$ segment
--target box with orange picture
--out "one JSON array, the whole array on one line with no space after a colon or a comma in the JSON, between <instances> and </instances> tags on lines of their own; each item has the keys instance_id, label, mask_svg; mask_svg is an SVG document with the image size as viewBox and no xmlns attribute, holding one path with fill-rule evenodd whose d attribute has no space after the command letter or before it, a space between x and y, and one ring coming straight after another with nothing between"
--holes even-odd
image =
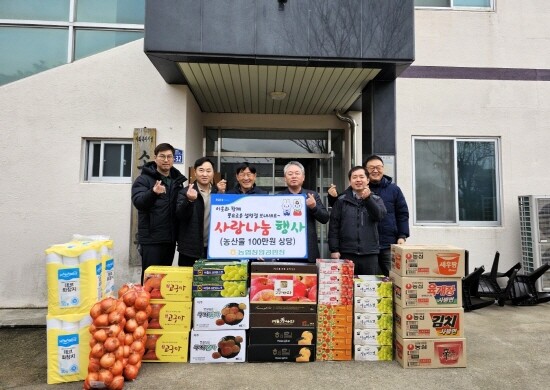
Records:
<instances>
[{"instance_id":1,"label":"box with orange picture","mask_svg":"<svg viewBox=\"0 0 550 390\"><path fill-rule=\"evenodd\" d=\"M394 245L391 246L391 270L396 274L402 276L418 276L425 277L429 276L442 277L450 277L459 278L465 276L465 250L451 245Z\"/></svg>"},{"instance_id":2,"label":"box with orange picture","mask_svg":"<svg viewBox=\"0 0 550 390\"><path fill-rule=\"evenodd\" d=\"M146 362L187 362L188 358L189 342L189 332L166 332L162 330L148 329L146 331L145 351L142 360Z\"/></svg>"},{"instance_id":3,"label":"box with orange picture","mask_svg":"<svg viewBox=\"0 0 550 390\"><path fill-rule=\"evenodd\" d=\"M396 304L404 308L407 307L462 307L462 282L461 278L453 278L437 276L425 277L403 277L396 274L390 270L390 277L393 281L394 285L394 299Z\"/></svg>"},{"instance_id":4,"label":"box with orange picture","mask_svg":"<svg viewBox=\"0 0 550 390\"><path fill-rule=\"evenodd\" d=\"M405 368L451 368L466 367L466 340L463 338L443 339L432 338L424 339L404 339L400 336L396 334L395 343L395 359Z\"/></svg>"},{"instance_id":5,"label":"box with orange picture","mask_svg":"<svg viewBox=\"0 0 550 390\"><path fill-rule=\"evenodd\" d=\"M162 299L170 301L192 301L192 295L193 271L192 267L153 266L149 266L144 273L144 289L151 294L151 299Z\"/></svg>"},{"instance_id":6,"label":"box with orange picture","mask_svg":"<svg viewBox=\"0 0 550 390\"><path fill-rule=\"evenodd\" d=\"M394 314L395 330L398 335L405 338L443 338L464 337L464 311L462 307L454 308L406 308L396 305Z\"/></svg>"},{"instance_id":7,"label":"box with orange picture","mask_svg":"<svg viewBox=\"0 0 550 390\"><path fill-rule=\"evenodd\" d=\"M250 312L248 296L246 297L233 297L229 298L207 297L198 297L194 298L193 311L193 330L211 330L234 329L249 329L249 316Z\"/></svg>"},{"instance_id":8,"label":"box with orange picture","mask_svg":"<svg viewBox=\"0 0 550 390\"><path fill-rule=\"evenodd\" d=\"M176 332L189 332L191 328L192 308L192 301L182 302L158 300L150 300L151 312L149 316L148 329L155 329Z\"/></svg>"},{"instance_id":9,"label":"box with orange picture","mask_svg":"<svg viewBox=\"0 0 550 390\"><path fill-rule=\"evenodd\" d=\"M216 330L200 331L192 330L191 335L189 350L190 348L190 363L242 363L246 361L246 330L239 330L230 329L226 330Z\"/></svg>"}]
</instances>

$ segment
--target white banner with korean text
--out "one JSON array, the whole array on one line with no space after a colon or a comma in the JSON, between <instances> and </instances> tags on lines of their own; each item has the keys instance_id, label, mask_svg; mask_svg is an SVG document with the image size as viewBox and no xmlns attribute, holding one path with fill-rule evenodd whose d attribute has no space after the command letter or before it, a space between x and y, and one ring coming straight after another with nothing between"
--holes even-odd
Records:
<instances>
[{"instance_id":1,"label":"white banner with korean text","mask_svg":"<svg viewBox=\"0 0 550 390\"><path fill-rule=\"evenodd\" d=\"M299 259L308 257L307 248L307 227L305 197L301 195L249 195L211 194L211 215L209 235L208 254L208 259Z\"/></svg>"}]
</instances>

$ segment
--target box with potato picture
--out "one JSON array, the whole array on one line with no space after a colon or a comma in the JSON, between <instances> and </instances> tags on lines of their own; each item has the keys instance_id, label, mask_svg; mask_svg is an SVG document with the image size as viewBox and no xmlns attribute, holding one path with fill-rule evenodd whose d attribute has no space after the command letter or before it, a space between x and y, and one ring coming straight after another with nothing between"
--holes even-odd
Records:
<instances>
[{"instance_id":1,"label":"box with potato picture","mask_svg":"<svg viewBox=\"0 0 550 390\"><path fill-rule=\"evenodd\" d=\"M198 331L194 330L191 332L190 347L190 363L242 363L246 361L246 330L237 330L229 329L227 330L216 330Z\"/></svg>"},{"instance_id":2,"label":"box with potato picture","mask_svg":"<svg viewBox=\"0 0 550 390\"><path fill-rule=\"evenodd\" d=\"M315 345L295 345L265 344L250 344L248 347L248 362L293 362L302 363L315 361Z\"/></svg>"},{"instance_id":3,"label":"box with potato picture","mask_svg":"<svg viewBox=\"0 0 550 390\"><path fill-rule=\"evenodd\" d=\"M308 329L298 328L253 328L249 330L249 344L282 344L286 345L290 344L305 345L315 344L316 332L315 328Z\"/></svg>"},{"instance_id":4,"label":"box with potato picture","mask_svg":"<svg viewBox=\"0 0 550 390\"><path fill-rule=\"evenodd\" d=\"M150 300L151 312L149 316L148 330L158 329L159 330L174 332L189 332L191 328L192 306L192 302L181 302L161 300Z\"/></svg>"},{"instance_id":5,"label":"box with potato picture","mask_svg":"<svg viewBox=\"0 0 550 390\"><path fill-rule=\"evenodd\" d=\"M192 297L193 269L189 267L155 266L149 266L144 273L144 282L143 286L146 291L150 293L151 299L162 299L172 301L191 301Z\"/></svg>"},{"instance_id":6,"label":"box with potato picture","mask_svg":"<svg viewBox=\"0 0 550 390\"><path fill-rule=\"evenodd\" d=\"M142 360L146 362L187 362L188 358L189 342L189 332L165 332L161 330L147 329L146 333L145 350Z\"/></svg>"},{"instance_id":7,"label":"box with potato picture","mask_svg":"<svg viewBox=\"0 0 550 390\"><path fill-rule=\"evenodd\" d=\"M250 313L248 296L246 297L217 298L203 297L198 297L194 299L193 312L193 329L198 330L246 329L249 329L249 313Z\"/></svg>"}]
</instances>

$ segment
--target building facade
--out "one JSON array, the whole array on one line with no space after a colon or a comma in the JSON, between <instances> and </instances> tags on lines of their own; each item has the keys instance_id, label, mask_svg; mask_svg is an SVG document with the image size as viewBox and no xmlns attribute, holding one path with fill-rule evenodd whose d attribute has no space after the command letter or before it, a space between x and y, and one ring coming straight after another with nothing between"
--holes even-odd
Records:
<instances>
[{"instance_id":1,"label":"building facade","mask_svg":"<svg viewBox=\"0 0 550 390\"><path fill-rule=\"evenodd\" d=\"M4 165L15 175L4 180L0 210L6 272L0 275L4 296L3 307L38 307L46 305L45 250L49 245L68 241L73 234L107 234L115 241L116 283L139 280L138 262L130 257L131 171L134 128L156 128L158 142L168 142L183 151L182 163L175 166L186 174L195 159L208 154L229 180L235 163L245 159L259 166L258 184L275 193L282 184L282 167L289 159L299 159L306 167L307 186L324 194L332 181L343 189L349 167L359 163L372 152L384 156L387 170L405 193L411 213L411 244L454 244L470 250L470 267L490 265L495 251L500 251L502 269L521 260L517 195L550 193L550 182L546 171L550 158L545 150L550 137L550 30L547 26L550 4L543 0L516 2L511 0L337 1L276 0L236 1L183 1L146 2L145 38L0 86L0 116L5 124L1 146ZM321 229L321 249L325 232Z\"/></svg>"}]
</instances>

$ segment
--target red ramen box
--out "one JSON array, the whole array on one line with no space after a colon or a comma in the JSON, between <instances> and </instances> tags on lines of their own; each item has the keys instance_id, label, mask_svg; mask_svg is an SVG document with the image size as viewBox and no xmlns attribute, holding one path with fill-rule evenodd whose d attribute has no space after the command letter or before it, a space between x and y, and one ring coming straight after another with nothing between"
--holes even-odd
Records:
<instances>
[{"instance_id":1,"label":"red ramen box","mask_svg":"<svg viewBox=\"0 0 550 390\"><path fill-rule=\"evenodd\" d=\"M393 281L394 285L394 300L396 304L404 308L407 307L462 307L462 282L461 278L429 277L402 277L390 271L390 277Z\"/></svg>"},{"instance_id":2,"label":"red ramen box","mask_svg":"<svg viewBox=\"0 0 550 390\"><path fill-rule=\"evenodd\" d=\"M441 339L404 339L397 335L395 336L395 359L405 368L451 368L466 367L466 342L465 338Z\"/></svg>"},{"instance_id":3,"label":"red ramen box","mask_svg":"<svg viewBox=\"0 0 550 390\"><path fill-rule=\"evenodd\" d=\"M394 320L396 333L402 337L409 338L440 338L444 339L464 336L464 311L462 307L452 308L403 308L398 305L395 306Z\"/></svg>"},{"instance_id":4,"label":"red ramen box","mask_svg":"<svg viewBox=\"0 0 550 390\"><path fill-rule=\"evenodd\" d=\"M424 277L428 276L461 278L465 275L465 250L454 246L446 245L394 245L391 246L391 270L396 274L402 276L419 276Z\"/></svg>"}]
</instances>

